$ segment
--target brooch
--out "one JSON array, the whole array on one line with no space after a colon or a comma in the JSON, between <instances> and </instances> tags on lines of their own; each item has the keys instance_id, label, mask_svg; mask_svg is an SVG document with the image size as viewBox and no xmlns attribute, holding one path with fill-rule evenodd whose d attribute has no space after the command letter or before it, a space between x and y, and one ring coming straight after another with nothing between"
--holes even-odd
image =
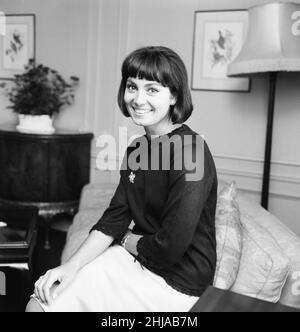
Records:
<instances>
[{"instance_id":1,"label":"brooch","mask_svg":"<svg viewBox=\"0 0 300 332\"><path fill-rule=\"evenodd\" d=\"M129 179L130 183L134 183L134 180L136 175L132 172L131 172L129 176Z\"/></svg>"}]
</instances>

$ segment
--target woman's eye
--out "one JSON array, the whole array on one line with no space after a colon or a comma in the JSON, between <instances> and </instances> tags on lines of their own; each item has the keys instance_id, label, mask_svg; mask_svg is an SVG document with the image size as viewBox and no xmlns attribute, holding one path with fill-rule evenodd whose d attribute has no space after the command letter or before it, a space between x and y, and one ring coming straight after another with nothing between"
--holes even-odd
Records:
<instances>
[{"instance_id":1,"label":"woman's eye","mask_svg":"<svg viewBox=\"0 0 300 332\"><path fill-rule=\"evenodd\" d=\"M131 92L131 91L135 91L136 88L134 88L136 87L130 84L129 84L126 86L127 90Z\"/></svg>"},{"instance_id":2,"label":"woman's eye","mask_svg":"<svg viewBox=\"0 0 300 332\"><path fill-rule=\"evenodd\" d=\"M158 90L154 88L150 88L147 90L151 93L157 93L158 91Z\"/></svg>"}]
</instances>

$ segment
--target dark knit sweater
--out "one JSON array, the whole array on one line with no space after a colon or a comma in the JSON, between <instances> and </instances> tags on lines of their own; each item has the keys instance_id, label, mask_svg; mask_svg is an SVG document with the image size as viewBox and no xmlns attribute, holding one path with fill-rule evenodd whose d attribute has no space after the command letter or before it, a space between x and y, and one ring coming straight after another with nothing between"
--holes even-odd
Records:
<instances>
[{"instance_id":1,"label":"dark knit sweater","mask_svg":"<svg viewBox=\"0 0 300 332\"><path fill-rule=\"evenodd\" d=\"M121 177L119 184L109 206L97 223L91 230L98 230L115 238L119 244L132 220L134 221L133 233L143 235L137 244L138 255L136 259L144 266L164 279L172 287L186 294L200 296L208 285L212 284L216 265L215 214L217 195L217 178L214 162L206 142L186 125L182 125L164 137L180 137L184 143L180 154L174 144L170 150L170 168L166 169L160 158L158 170L141 168L135 169L128 167L129 156L141 146L135 142L128 147L120 173ZM196 170L186 166L183 160L181 169L179 169L175 161L192 156L197 163L198 169L203 169L203 177L191 180L187 176L195 174ZM153 162L154 149L162 151L162 146L153 143L156 141L147 139L148 145L146 153L148 160L147 165L150 166L151 155ZM196 138L202 142L201 160L195 159L196 151L199 147L196 143ZM192 137L193 141L183 141L186 135Z\"/></svg>"}]
</instances>

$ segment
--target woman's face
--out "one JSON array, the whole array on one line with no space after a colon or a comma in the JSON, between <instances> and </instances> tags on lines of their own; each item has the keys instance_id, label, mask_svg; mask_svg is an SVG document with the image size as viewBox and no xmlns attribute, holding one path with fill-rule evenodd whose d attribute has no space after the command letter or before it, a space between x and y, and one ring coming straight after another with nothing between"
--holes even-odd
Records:
<instances>
[{"instance_id":1,"label":"woman's face","mask_svg":"<svg viewBox=\"0 0 300 332\"><path fill-rule=\"evenodd\" d=\"M124 100L128 111L134 123L151 129L152 134L159 133L164 126L170 123L169 114L170 106L175 104L176 100L172 95L169 88L163 86L159 83L155 81L149 81L145 79L132 78L128 78L124 96Z\"/></svg>"}]
</instances>

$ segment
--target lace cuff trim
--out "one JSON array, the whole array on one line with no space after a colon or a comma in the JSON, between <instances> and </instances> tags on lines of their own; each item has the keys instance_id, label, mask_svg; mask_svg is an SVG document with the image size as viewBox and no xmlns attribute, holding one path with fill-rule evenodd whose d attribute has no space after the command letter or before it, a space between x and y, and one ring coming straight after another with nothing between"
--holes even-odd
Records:
<instances>
[{"instance_id":1,"label":"lace cuff trim","mask_svg":"<svg viewBox=\"0 0 300 332\"><path fill-rule=\"evenodd\" d=\"M89 232L91 232L94 230L100 231L106 235L114 237L117 243L120 244L123 237L127 230L127 228L126 227L125 231L120 227L116 227L112 228L110 224L110 226L102 224L97 224L93 226Z\"/></svg>"}]
</instances>

